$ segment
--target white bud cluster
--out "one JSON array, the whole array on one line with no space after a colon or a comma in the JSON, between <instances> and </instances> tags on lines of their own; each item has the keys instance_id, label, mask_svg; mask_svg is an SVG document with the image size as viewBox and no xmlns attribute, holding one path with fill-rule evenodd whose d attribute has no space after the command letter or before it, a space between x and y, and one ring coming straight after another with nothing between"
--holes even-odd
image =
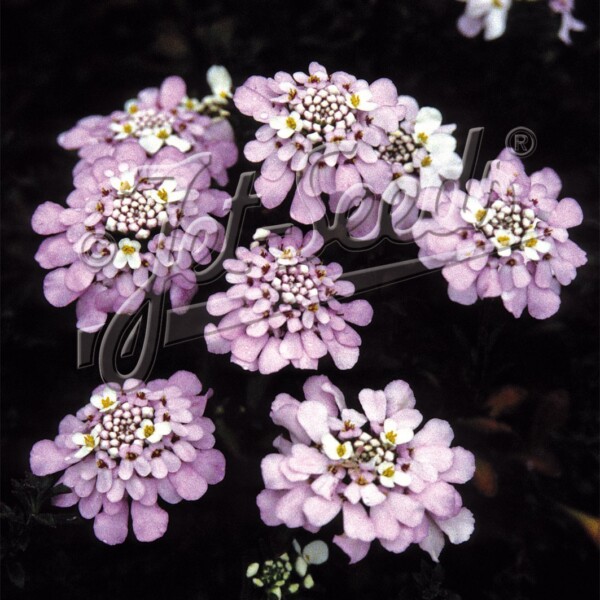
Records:
<instances>
[{"instance_id":1,"label":"white bud cluster","mask_svg":"<svg viewBox=\"0 0 600 600\"><path fill-rule=\"evenodd\" d=\"M123 234L133 233L137 239L147 239L150 235L150 231L163 224L167 221L168 217L165 203L156 200L145 191L136 190L127 195L120 194L113 202L113 210L105 225L107 231L117 231Z\"/></svg>"},{"instance_id":2,"label":"white bud cluster","mask_svg":"<svg viewBox=\"0 0 600 600\"><path fill-rule=\"evenodd\" d=\"M347 103L349 96L341 91L336 85L330 84L325 88L318 90L311 87L306 90L306 94L299 103L289 105L289 110L297 112L302 119L303 128L307 133L307 138L313 142L323 141L325 134L337 131L348 131L356 121L355 110L349 107Z\"/></svg>"}]
</instances>

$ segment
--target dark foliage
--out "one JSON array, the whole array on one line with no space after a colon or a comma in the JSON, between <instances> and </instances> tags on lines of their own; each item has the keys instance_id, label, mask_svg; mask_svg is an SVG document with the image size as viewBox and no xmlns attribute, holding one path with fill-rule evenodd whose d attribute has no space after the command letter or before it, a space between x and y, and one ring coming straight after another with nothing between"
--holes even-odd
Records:
<instances>
[{"instance_id":1,"label":"dark foliage","mask_svg":"<svg viewBox=\"0 0 600 600\"><path fill-rule=\"evenodd\" d=\"M559 20L540 2L515 2L506 36L493 43L459 37L454 24L463 6L452 0L323 0L319 2L107 0L86 3L63 0L5 0L3 20L2 334L3 572L5 598L116 599L135 597L197 599L247 597L244 569L263 546L278 554L289 548L293 537L306 544L310 534L263 526L254 500L261 487L259 463L278 432L267 417L271 400L282 390L298 396L308 373L286 371L267 377L244 372L223 357L207 354L202 339L161 350L153 376L164 377L179 369L192 370L216 392L207 412L217 423L217 445L228 459L227 478L198 502L170 506L170 528L163 539L147 545L130 538L120 547L108 548L94 538L90 521L70 528L71 512L48 508L52 479L23 479L31 446L38 439L54 437L60 417L81 407L98 381L97 369L76 370L75 308L55 309L42 296L43 273L33 258L40 240L29 228L35 206L45 200L63 201L69 192L75 157L56 146L55 137L84 115L108 113L144 87L158 85L166 75L180 74L200 96L205 92L204 72L212 64L226 64L237 85L251 75L305 69L312 59L370 80L385 76L423 105L439 106L447 122L457 122L460 151L470 127L485 126L482 159L495 158L509 130L523 124L537 133L538 149L525 163L529 173L546 165L556 169L563 179L563 193L580 201L586 218L573 237L588 253L589 261L563 295L563 303L556 317L540 323L527 316L515 321L496 301L465 308L449 301L442 276L434 274L368 293L376 315L363 333L363 354L355 370L341 373L328 361L322 369L352 400L364 385L377 388L398 377L411 383L424 416L448 419L456 430L456 443L473 450L478 458L478 476L461 490L478 523L469 543L443 550L440 567L433 566L417 547L397 557L374 546L368 558L352 568L339 550L314 574L317 585L306 597L331 599L450 600L592 599L598 597L597 548L571 510L598 515L598 55L598 2L579 0L576 15L588 24L588 31L574 35L575 44L568 48L555 38ZM341 261L346 271L417 256L415 246L385 242L366 253L351 253L329 246L326 259ZM283 211L250 213L246 228L289 221ZM233 122L240 146L251 138L254 123L234 113ZM232 172L228 191L234 191L238 174L255 168L242 158ZM219 282L199 291L199 302L221 286ZM325 528L319 538L329 540L335 528Z\"/></svg>"}]
</instances>

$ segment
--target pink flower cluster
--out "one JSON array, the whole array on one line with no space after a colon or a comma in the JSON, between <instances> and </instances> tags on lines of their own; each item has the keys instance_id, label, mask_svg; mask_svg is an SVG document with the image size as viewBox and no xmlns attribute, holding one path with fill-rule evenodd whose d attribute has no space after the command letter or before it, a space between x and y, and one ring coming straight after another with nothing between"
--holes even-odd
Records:
<instances>
[{"instance_id":1,"label":"pink flower cluster","mask_svg":"<svg viewBox=\"0 0 600 600\"><path fill-rule=\"evenodd\" d=\"M223 243L223 226L214 219L230 212L231 200L228 194L211 188L207 165L199 155L189 158L174 147L165 148L150 158L138 143L124 143L115 147L109 155L99 157L91 162L81 161L75 169L74 190L67 199L67 208L50 201L37 207L32 219L32 227L38 233L49 237L43 241L35 257L43 268L52 270L44 279L44 293L50 304L61 307L77 300L77 327L85 331L96 331L102 327L109 313L117 312L132 314L138 309L147 292L161 293L169 291L172 307L185 307L198 289L192 265L210 263L212 249L219 250Z\"/></svg>"},{"instance_id":2,"label":"pink flower cluster","mask_svg":"<svg viewBox=\"0 0 600 600\"><path fill-rule=\"evenodd\" d=\"M124 144L138 144L149 156L153 156L164 148L172 147L187 155L199 153L210 153L209 173L219 184L225 185L228 179L226 169L234 165L237 159L237 151L232 128L226 118L229 114L225 109L228 98L231 94L231 81L224 67L210 67L207 78L214 93L200 100L186 95L186 83L180 78L175 76L165 79L160 88L149 88L141 91L137 98L127 101L124 110L115 111L107 116L90 116L79 121L75 127L59 136L59 145L70 150L77 149L84 162L91 163L100 157L113 155L115 149Z\"/></svg>"},{"instance_id":3,"label":"pink flower cluster","mask_svg":"<svg viewBox=\"0 0 600 600\"><path fill-rule=\"evenodd\" d=\"M249 161L263 163L260 176L254 184L264 206L270 208L278 206L285 198L297 178L297 183L290 210L292 218L302 223L313 223L325 215L325 206L321 198L322 193L330 195L344 191L357 182L365 182L379 193L383 192L391 177L390 167L381 157L384 150L390 143L388 135L398 131L398 121L405 115L398 103L396 88L389 79L380 79L370 84L347 73L337 72L330 75L322 65L314 62L309 65L309 74L279 72L272 78L252 76L235 92L234 103L241 112L264 124L256 131L256 140L248 143L244 151Z\"/></svg>"},{"instance_id":4,"label":"pink flower cluster","mask_svg":"<svg viewBox=\"0 0 600 600\"><path fill-rule=\"evenodd\" d=\"M158 505L158 497L171 505L184 500L196 500L203 496L209 484L216 484L223 479L225 471L225 457L214 447L214 423L208 418L203 416L207 400L212 394L211 390L200 396L202 386L196 375L181 370L166 380L154 380L145 385L138 380L128 379L121 389L115 384L101 385L94 390L90 401L74 415L67 415L60 423L59 434L54 441L44 440L36 443L31 450L30 465L34 474L43 476L65 470L59 481L73 491L55 497L54 504L65 508L77 504L81 515L87 519L94 519L94 531L97 538L110 545L122 543L127 535L130 512L135 537L147 543L163 536L168 524L168 513Z\"/></svg>"},{"instance_id":5,"label":"pink flower cluster","mask_svg":"<svg viewBox=\"0 0 600 600\"><path fill-rule=\"evenodd\" d=\"M323 245L323 238L315 230L303 235L300 229L292 227L282 237L265 230L258 230L251 248L238 247L236 251L236 258L225 261L226 279L231 285L227 292L216 293L208 299L207 310L211 315L224 317L217 326L210 324L204 329L208 350L215 353L231 353L231 360L246 369L266 374L278 371L289 364L301 369L316 369L320 358L329 353L339 369L351 369L359 358L360 336L348 323L365 327L372 319L372 308L366 300L360 300L344 303L337 299L353 295L354 284L339 280L343 268L337 263L324 264L315 256Z\"/></svg>"},{"instance_id":6,"label":"pink flower cluster","mask_svg":"<svg viewBox=\"0 0 600 600\"><path fill-rule=\"evenodd\" d=\"M432 190L424 190L419 197L418 206L432 215L415 224L413 230L416 241L420 248L419 259L430 269L442 268L442 274L448 282L448 292L451 299L462 304L472 304L479 298L500 297L508 311L518 318L526 307L533 318L546 319L559 310L561 286L570 284L576 275L576 269L587 262L586 253L569 238L568 229L581 224L583 216L579 204L572 198L558 199L562 182L552 169L546 168L528 176L521 161L505 149L492 164L489 175L480 181L472 180L467 183L468 194L456 189L435 194Z\"/></svg>"},{"instance_id":7,"label":"pink flower cluster","mask_svg":"<svg viewBox=\"0 0 600 600\"><path fill-rule=\"evenodd\" d=\"M399 553L415 542L437 561L444 544L444 534L455 544L466 541L474 529L473 513L462 506L462 500L452 484L467 482L474 474L474 455L460 447L449 448L454 434L448 422L437 419L430 420L416 433L423 417L415 408L415 398L408 384L400 380L393 381L382 390L363 389L358 396L363 412L347 407L342 393L325 375L308 378L304 386L305 401L299 401L287 394L279 394L272 405L271 419L289 431L289 439L279 436L274 444L279 453L267 455L261 463L265 489L259 494L257 501L263 521L272 526L302 527L314 533L342 513L343 533L332 540L350 557L352 564L364 558L375 539L390 552Z\"/></svg>"}]
</instances>

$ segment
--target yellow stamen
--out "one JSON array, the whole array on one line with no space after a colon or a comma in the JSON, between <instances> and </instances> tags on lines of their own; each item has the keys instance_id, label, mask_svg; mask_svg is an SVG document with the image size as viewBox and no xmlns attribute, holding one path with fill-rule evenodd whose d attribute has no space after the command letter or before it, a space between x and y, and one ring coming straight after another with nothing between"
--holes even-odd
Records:
<instances>
[{"instance_id":1,"label":"yellow stamen","mask_svg":"<svg viewBox=\"0 0 600 600\"><path fill-rule=\"evenodd\" d=\"M146 425L144 428L143 432L145 437L147 438L153 435L155 428L153 425Z\"/></svg>"},{"instance_id":2,"label":"yellow stamen","mask_svg":"<svg viewBox=\"0 0 600 600\"><path fill-rule=\"evenodd\" d=\"M502 235L497 237L497 240L502 246L506 246L510 245L510 237L506 235Z\"/></svg>"},{"instance_id":3,"label":"yellow stamen","mask_svg":"<svg viewBox=\"0 0 600 600\"><path fill-rule=\"evenodd\" d=\"M389 467L385 469L382 473L382 477L383 476L387 478L390 478L394 476L395 470L393 466L389 466Z\"/></svg>"},{"instance_id":4,"label":"yellow stamen","mask_svg":"<svg viewBox=\"0 0 600 600\"><path fill-rule=\"evenodd\" d=\"M133 104L131 104L128 109L128 111L130 114L134 114L138 112L138 108L137 105Z\"/></svg>"},{"instance_id":5,"label":"yellow stamen","mask_svg":"<svg viewBox=\"0 0 600 600\"><path fill-rule=\"evenodd\" d=\"M536 238L530 238L525 242L525 246L531 248L536 246L538 241Z\"/></svg>"},{"instance_id":6,"label":"yellow stamen","mask_svg":"<svg viewBox=\"0 0 600 600\"><path fill-rule=\"evenodd\" d=\"M127 134L131 134L133 130L133 128L131 124L129 123L125 123L123 126L123 132Z\"/></svg>"},{"instance_id":7,"label":"yellow stamen","mask_svg":"<svg viewBox=\"0 0 600 600\"><path fill-rule=\"evenodd\" d=\"M169 134L167 130L166 129L162 129L156 134L158 138L164 140L168 138L169 136Z\"/></svg>"},{"instance_id":8,"label":"yellow stamen","mask_svg":"<svg viewBox=\"0 0 600 600\"><path fill-rule=\"evenodd\" d=\"M219 92L219 96L224 99L226 99L228 98L228 94L227 91L223 90L224 91Z\"/></svg>"},{"instance_id":9,"label":"yellow stamen","mask_svg":"<svg viewBox=\"0 0 600 600\"><path fill-rule=\"evenodd\" d=\"M119 187L120 191L124 192L129 190L131 189L131 185L129 182L125 181L121 181Z\"/></svg>"},{"instance_id":10,"label":"yellow stamen","mask_svg":"<svg viewBox=\"0 0 600 600\"><path fill-rule=\"evenodd\" d=\"M89 448L94 448L96 444L94 437L91 435L88 434L84 435L84 445Z\"/></svg>"},{"instance_id":11,"label":"yellow stamen","mask_svg":"<svg viewBox=\"0 0 600 600\"><path fill-rule=\"evenodd\" d=\"M346 451L344 445L340 444L337 447L336 451L339 457L342 458L344 455Z\"/></svg>"},{"instance_id":12,"label":"yellow stamen","mask_svg":"<svg viewBox=\"0 0 600 600\"><path fill-rule=\"evenodd\" d=\"M157 192L157 194L160 200L164 202L167 202L168 200L168 195L167 191L163 188L160 188Z\"/></svg>"},{"instance_id":13,"label":"yellow stamen","mask_svg":"<svg viewBox=\"0 0 600 600\"><path fill-rule=\"evenodd\" d=\"M431 165L432 164L432 160L430 156L426 156L422 161L421 165L424 167L427 167Z\"/></svg>"},{"instance_id":14,"label":"yellow stamen","mask_svg":"<svg viewBox=\"0 0 600 600\"><path fill-rule=\"evenodd\" d=\"M121 249L122 252L127 255L131 255L135 253L136 250L135 249L133 246L125 244Z\"/></svg>"},{"instance_id":15,"label":"yellow stamen","mask_svg":"<svg viewBox=\"0 0 600 600\"><path fill-rule=\"evenodd\" d=\"M350 102L354 108L358 108L358 107L360 104L360 97L356 94L352 94L350 97Z\"/></svg>"},{"instance_id":16,"label":"yellow stamen","mask_svg":"<svg viewBox=\"0 0 600 600\"><path fill-rule=\"evenodd\" d=\"M286 125L289 129L296 130L297 124L296 120L293 117L289 116L286 120Z\"/></svg>"},{"instance_id":17,"label":"yellow stamen","mask_svg":"<svg viewBox=\"0 0 600 600\"><path fill-rule=\"evenodd\" d=\"M385 434L385 437L390 443L395 444L396 442L397 436L396 432L392 431L390 431Z\"/></svg>"},{"instance_id":18,"label":"yellow stamen","mask_svg":"<svg viewBox=\"0 0 600 600\"><path fill-rule=\"evenodd\" d=\"M420 133L419 133L417 137L419 141L423 144L425 144L426 143L428 139L428 135L422 132Z\"/></svg>"},{"instance_id":19,"label":"yellow stamen","mask_svg":"<svg viewBox=\"0 0 600 600\"><path fill-rule=\"evenodd\" d=\"M101 403L103 408L108 408L114 404L113 400L112 400L108 397L104 397L106 398L102 398Z\"/></svg>"}]
</instances>

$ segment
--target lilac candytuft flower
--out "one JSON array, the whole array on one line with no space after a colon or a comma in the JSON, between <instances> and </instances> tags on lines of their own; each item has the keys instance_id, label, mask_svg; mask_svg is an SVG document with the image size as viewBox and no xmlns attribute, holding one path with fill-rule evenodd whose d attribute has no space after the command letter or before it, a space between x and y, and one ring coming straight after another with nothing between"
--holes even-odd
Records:
<instances>
[{"instance_id":1,"label":"lilac candytuft flower","mask_svg":"<svg viewBox=\"0 0 600 600\"><path fill-rule=\"evenodd\" d=\"M116 146L110 156L99 157L92 162L80 162L74 178L75 190L68 196L66 208L48 201L38 207L32 218L32 227L38 234L51 236L43 241L35 257L43 268L52 270L44 279L44 295L53 306L64 306L77 300L78 327L85 331L97 331L105 323L108 313L117 312L132 314L138 309L148 290L158 294L169 290L172 307L178 308L188 305L197 288L193 265L210 263L210 252L223 246L223 227L212 216L223 217L230 209L231 199L225 192L209 189L210 177L200 154L189 158L173 147L165 148L151 159L137 142Z\"/></svg>"},{"instance_id":2,"label":"lilac candytuft flower","mask_svg":"<svg viewBox=\"0 0 600 600\"><path fill-rule=\"evenodd\" d=\"M313 223L325 215L325 206L321 198L322 192L329 195L344 191L358 181L369 183L380 194L389 182L385 180L389 169L381 158L379 148L389 145L388 135L397 131L399 119L403 117L395 86L389 79L380 79L370 84L344 72L336 72L329 75L323 66L313 61L309 67L309 74L298 72L293 75L279 71L273 78L251 77L235 93L234 102L240 111L263 124L256 132L256 140L248 143L244 152L249 161L263 162L260 176L254 184L264 206L270 208L277 206L284 200L298 175L298 181L290 210L291 217L302 223Z\"/></svg>"},{"instance_id":3,"label":"lilac candytuft flower","mask_svg":"<svg viewBox=\"0 0 600 600\"><path fill-rule=\"evenodd\" d=\"M474 456L462 447L449 448L453 438L452 429L446 421L431 419L415 434L423 416L415 408L415 398L408 384L399 380L393 381L382 391L364 389L358 394L363 413L347 407L342 393L325 375L308 378L304 386L305 400L300 402L287 394L280 394L272 404L271 419L289 431L289 439L280 436L274 444L280 453L267 455L261 463L265 488L257 499L263 521L272 526L283 524L315 532L342 513L343 533L332 540L350 557L352 564L364 558L375 539L390 552L401 553L411 544L418 543L436 562L444 545L444 534L455 544L466 541L473 531L474 519L470 511L462 506L461 498L452 484L468 482L474 472Z\"/></svg>"},{"instance_id":4,"label":"lilac candytuft flower","mask_svg":"<svg viewBox=\"0 0 600 600\"><path fill-rule=\"evenodd\" d=\"M82 119L75 127L59 136L59 144L67 149L78 149L80 156L90 163L101 156L112 155L115 149L121 145L133 143L142 147L152 157L163 148L173 147L186 154L210 152L211 158L208 168L211 175L221 186L227 183L227 169L237 161L237 150L232 129L226 118L229 114L226 109L231 93L231 78L224 67L212 66L206 75L213 93L200 100L186 96L186 83L179 77L168 77L159 88L149 88L141 91L136 99L129 100L123 109L106 116L92 116Z\"/></svg>"},{"instance_id":5,"label":"lilac candytuft flower","mask_svg":"<svg viewBox=\"0 0 600 600\"><path fill-rule=\"evenodd\" d=\"M168 526L168 513L158 505L158 497L171 505L184 500L196 500L203 496L208 486L220 482L225 474L225 459L221 452L213 448L215 440L212 434L215 428L212 420L203 416L207 399L211 397L212 389L201 395L202 386L196 375L180 370L167 380L154 380L147 384L130 378L121 389L115 384L101 385L94 390L89 403L73 415L66 416L60 423L59 434L54 441L44 440L36 443L31 450L30 465L34 475L44 475L65 471L59 480L73 491L55 497L54 504L64 507L77 505L81 514L86 519L94 519L94 531L97 538L110 545L122 543L127 535L130 512L135 537L141 541L153 541L163 536Z\"/></svg>"},{"instance_id":6,"label":"lilac candytuft flower","mask_svg":"<svg viewBox=\"0 0 600 600\"><path fill-rule=\"evenodd\" d=\"M485 40L493 40L502 36L506 29L507 16L512 4L512 0L460 0L466 2L465 12L458 20L458 29L465 37L475 37L483 31Z\"/></svg>"},{"instance_id":7,"label":"lilac candytuft flower","mask_svg":"<svg viewBox=\"0 0 600 600\"><path fill-rule=\"evenodd\" d=\"M457 189L436 194L424 189L419 198L419 207L431 213L431 217L420 220L412 230L420 248L419 259L429 268L440 268L449 285L448 292L451 299L462 304L472 304L479 298L500 297L508 311L518 318L525 308L537 319L545 319L556 313L560 305L560 288L575 279L577 269L587 261L585 252L569 239L567 229L581 224L583 216L579 204L572 198L557 199L562 185L553 169L546 168L529 176L525 172L522 162L506 149L492 165L489 176L480 181L472 180L467 183L468 195Z\"/></svg>"},{"instance_id":8,"label":"lilac candytuft flower","mask_svg":"<svg viewBox=\"0 0 600 600\"><path fill-rule=\"evenodd\" d=\"M558 36L564 43L568 45L573 44L569 33L572 31L578 32L586 30L585 24L573 17L572 13L574 9L574 0L550 0L549 5L552 11L561 15L561 23Z\"/></svg>"},{"instance_id":9,"label":"lilac candytuft flower","mask_svg":"<svg viewBox=\"0 0 600 600\"><path fill-rule=\"evenodd\" d=\"M358 361L361 338L349 323L365 327L372 319L372 308L366 300L360 300L344 303L337 299L353 295L354 284L339 280L343 268L337 263L324 264L315 256L324 243L322 237L313 231L304 236L299 228L291 227L281 236L258 229L255 239L263 239L254 243L250 249L241 247L236 250L236 258L225 261L226 279L232 285L228 291L211 295L206 308L211 315L223 317L218 326L210 324L204 329L209 352L231 354L231 360L248 370L258 370L264 374L275 372L289 364L302 369L316 369L320 358L329 353L339 369L351 369Z\"/></svg>"},{"instance_id":10,"label":"lilac candytuft flower","mask_svg":"<svg viewBox=\"0 0 600 600\"><path fill-rule=\"evenodd\" d=\"M466 3L465 11L458 21L457 25L460 32L467 37L475 37L483 31L485 40L493 40L502 36L506 29L508 13L512 5L512 0L460 0ZM561 41L568 45L572 43L570 36L571 31L585 31L585 24L573 17L572 13L574 9L574 0L549 0L548 5L552 12L560 14L562 18L558 36Z\"/></svg>"}]
</instances>

